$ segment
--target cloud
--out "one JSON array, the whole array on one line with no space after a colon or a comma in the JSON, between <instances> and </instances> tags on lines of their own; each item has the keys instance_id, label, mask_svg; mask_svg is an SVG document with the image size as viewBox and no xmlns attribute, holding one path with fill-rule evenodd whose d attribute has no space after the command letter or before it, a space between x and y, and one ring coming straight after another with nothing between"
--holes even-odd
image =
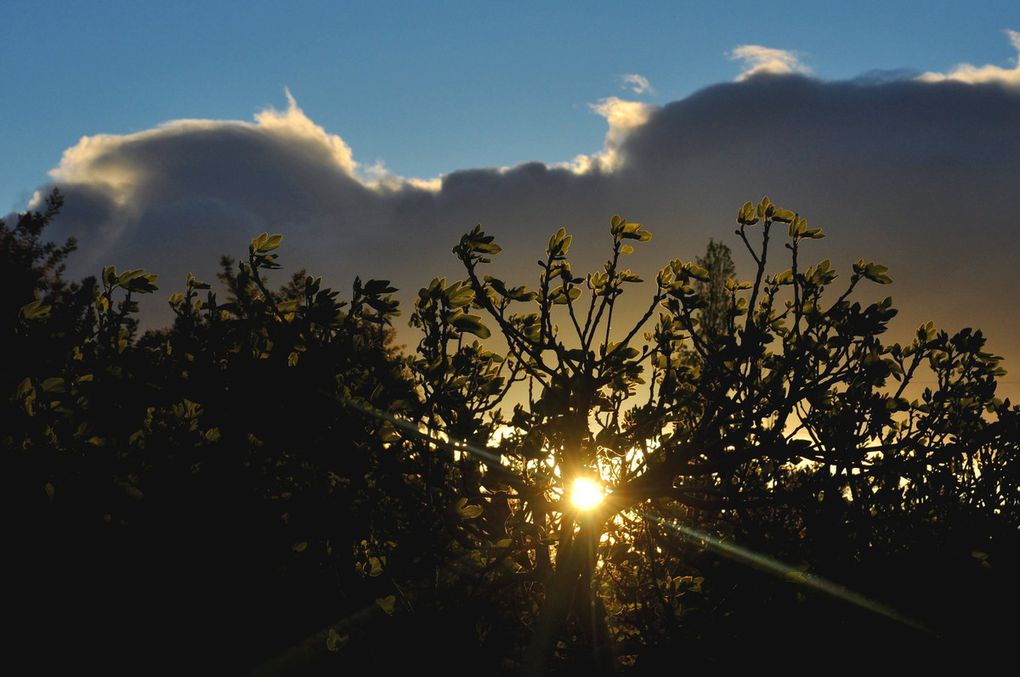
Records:
<instances>
[{"instance_id":1,"label":"cloud","mask_svg":"<svg viewBox=\"0 0 1020 677\"><path fill-rule=\"evenodd\" d=\"M967 63L959 64L947 73L927 72L917 76L919 80L928 82L955 81L970 84L999 84L1014 87L1020 87L1020 32L1008 29L1005 32L1017 53L1012 60L1014 64L1012 68L1005 68L990 64L982 66L975 66Z\"/></svg>"},{"instance_id":2,"label":"cloud","mask_svg":"<svg viewBox=\"0 0 1020 677\"><path fill-rule=\"evenodd\" d=\"M777 75L798 73L807 75L813 71L801 62L795 52L750 44L737 46L726 55L731 59L744 62L744 69L736 79L740 81L762 74Z\"/></svg>"},{"instance_id":3,"label":"cloud","mask_svg":"<svg viewBox=\"0 0 1020 677\"><path fill-rule=\"evenodd\" d=\"M629 134L646 123L649 117L658 107L646 103L624 100L617 97L608 97L594 104L590 104L589 108L608 122L608 128L601 152L589 155L578 155L571 162L558 165L569 169L575 173L582 174L594 171L612 171L620 167L621 162L620 149Z\"/></svg>"},{"instance_id":4,"label":"cloud","mask_svg":"<svg viewBox=\"0 0 1020 677\"><path fill-rule=\"evenodd\" d=\"M575 270L595 269L605 256L609 218L614 212L644 223L656 236L628 265L647 274L674 256L688 260L702 253L709 236L733 246L740 274L750 275L749 259L732 233L736 207L765 193L824 228L828 237L803 251L805 263L829 257L842 272L860 257L890 265L893 287L863 289L863 301L892 293L901 311L890 336L907 339L915 326L931 318L945 327L977 326L986 330L992 351L1007 356L1007 369L1020 369L1020 291L1015 274L1020 251L1016 217L1016 177L1020 175L1020 91L992 84L903 80L825 82L799 75L778 75L715 85L661 107L610 97L592 107L609 125L603 149L559 165L533 162L503 169L464 169L425 182L391 175L381 163L363 165L342 138L319 127L291 100L286 110L262 112L253 122L196 120L172 122L138 134L89 136L67 151L52 176L68 198L54 234L77 235L83 249L72 259L72 275L94 274L102 264L145 268L161 274L161 294L179 288L187 271L211 279L220 253L245 254L248 240L261 231L285 233L280 259L289 271L301 265L341 286L357 275L392 279L408 300L433 275L462 276L450 250L461 234L479 222L505 247L492 272L512 280L534 280L534 261L551 232L562 225L574 232ZM145 307L159 320L166 319L166 305L158 298Z\"/></svg>"},{"instance_id":5,"label":"cloud","mask_svg":"<svg viewBox=\"0 0 1020 677\"><path fill-rule=\"evenodd\" d=\"M400 193L432 193L438 189L439 180L405 179L389 173L381 162L364 166L355 161L351 148L339 135L329 133L307 117L288 90L286 110L268 109L256 114L254 122L223 120L175 120L142 132L124 135L98 135L85 137L66 151L50 175L67 197L68 208L88 236L88 264L133 242L140 245L153 236L166 246L177 232L195 233L207 227L238 236L270 227L328 228L336 214L365 212L376 214L385 197ZM36 208L45 191L38 191L29 206Z\"/></svg>"},{"instance_id":6,"label":"cloud","mask_svg":"<svg viewBox=\"0 0 1020 677\"><path fill-rule=\"evenodd\" d=\"M630 89L634 94L641 95L647 93L654 94L654 89L647 78L639 74L626 74L619 77L623 88Z\"/></svg>"}]
</instances>

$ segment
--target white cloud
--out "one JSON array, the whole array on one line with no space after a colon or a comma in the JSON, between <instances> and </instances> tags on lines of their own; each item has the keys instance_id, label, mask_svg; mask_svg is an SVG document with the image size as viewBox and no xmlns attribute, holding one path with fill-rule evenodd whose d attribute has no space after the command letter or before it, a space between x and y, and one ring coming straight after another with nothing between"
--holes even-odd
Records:
<instances>
[{"instance_id":1,"label":"white cloud","mask_svg":"<svg viewBox=\"0 0 1020 677\"><path fill-rule=\"evenodd\" d=\"M624 100L617 97L609 97L589 105L590 109L608 122L609 127L606 134L603 148L599 153L578 155L569 163L561 163L554 166L567 168L577 174L584 174L594 170L610 172L618 168L622 161L620 149L628 135L635 129L647 123L650 115L659 107L642 102Z\"/></svg>"},{"instance_id":2,"label":"white cloud","mask_svg":"<svg viewBox=\"0 0 1020 677\"><path fill-rule=\"evenodd\" d=\"M796 73L807 74L812 72L810 68L801 62L796 53L791 51L750 44L744 44L736 47L727 54L728 58L743 62L744 70L737 76L736 81L742 81L760 74L789 74Z\"/></svg>"},{"instance_id":3,"label":"white cloud","mask_svg":"<svg viewBox=\"0 0 1020 677\"><path fill-rule=\"evenodd\" d=\"M364 167L354 159L352 148L339 135L328 133L305 114L289 90L285 90L288 107L282 111L270 107L256 114L254 123L230 120L184 119L166 122L153 129L126 135L100 134L81 138L78 143L65 151L58 166L49 172L55 182L101 184L118 204L130 202L130 193L143 179L140 166L135 163L118 161L131 149L159 142L169 142L176 138L190 138L204 133L211 135L245 135L268 143L302 149L309 154L308 159L349 177L368 188L389 189L410 183L420 186L433 185L437 180L406 179L390 173L380 161Z\"/></svg>"},{"instance_id":4,"label":"white cloud","mask_svg":"<svg viewBox=\"0 0 1020 677\"><path fill-rule=\"evenodd\" d=\"M647 78L639 74L625 74L619 77L623 88L629 89L635 94L639 95L647 93L654 94L655 91Z\"/></svg>"},{"instance_id":5,"label":"white cloud","mask_svg":"<svg viewBox=\"0 0 1020 677\"><path fill-rule=\"evenodd\" d=\"M606 119L610 126L609 134L623 133L646 123L651 112L656 108L648 103L624 100L617 97L609 97L590 105L591 109L599 115Z\"/></svg>"},{"instance_id":6,"label":"white cloud","mask_svg":"<svg viewBox=\"0 0 1020 677\"><path fill-rule=\"evenodd\" d=\"M967 63L959 64L947 73L927 72L920 75L917 79L928 82L955 81L971 84L993 83L1016 87L1020 87L1020 32L1007 29L1005 32L1018 55L1011 60L1015 63L1012 68L1005 68L991 64L977 66Z\"/></svg>"},{"instance_id":7,"label":"white cloud","mask_svg":"<svg viewBox=\"0 0 1020 677\"><path fill-rule=\"evenodd\" d=\"M303 138L328 148L337 165L352 176L357 168L351 148L340 136L328 133L320 126L311 121L299 106L289 89L284 89L288 104L286 111L278 111L272 108L265 109L255 116L256 124L268 131L280 131L285 135Z\"/></svg>"}]
</instances>

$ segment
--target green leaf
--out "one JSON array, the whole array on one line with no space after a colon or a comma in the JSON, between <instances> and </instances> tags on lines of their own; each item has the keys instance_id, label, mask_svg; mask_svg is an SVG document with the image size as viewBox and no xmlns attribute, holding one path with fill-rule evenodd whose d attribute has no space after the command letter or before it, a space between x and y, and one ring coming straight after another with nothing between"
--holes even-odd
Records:
<instances>
[{"instance_id":1,"label":"green leaf","mask_svg":"<svg viewBox=\"0 0 1020 677\"><path fill-rule=\"evenodd\" d=\"M687 269L690 275L701 282L708 282L711 280L711 276L708 270L701 266L695 263L687 263Z\"/></svg>"},{"instance_id":2,"label":"green leaf","mask_svg":"<svg viewBox=\"0 0 1020 677\"><path fill-rule=\"evenodd\" d=\"M561 227L550 239L547 250L548 255L552 258L559 258L567 255L572 241L572 236L567 234L566 228Z\"/></svg>"},{"instance_id":3,"label":"green leaf","mask_svg":"<svg viewBox=\"0 0 1020 677\"><path fill-rule=\"evenodd\" d=\"M396 599L395 595L388 595L388 596L377 598L374 602L388 615L393 615L395 609Z\"/></svg>"},{"instance_id":4,"label":"green leaf","mask_svg":"<svg viewBox=\"0 0 1020 677\"><path fill-rule=\"evenodd\" d=\"M475 298L475 291L465 282L457 282L446 289L443 293L447 306L451 308L459 308L470 304Z\"/></svg>"},{"instance_id":5,"label":"green leaf","mask_svg":"<svg viewBox=\"0 0 1020 677\"><path fill-rule=\"evenodd\" d=\"M340 635L336 630L331 627L328 632L326 644L327 646L327 650L331 652L339 652L350 640L350 635L348 634Z\"/></svg>"},{"instance_id":6,"label":"green leaf","mask_svg":"<svg viewBox=\"0 0 1020 677\"><path fill-rule=\"evenodd\" d=\"M786 209L776 207L774 209L772 218L775 221L786 223L792 223L796 217L795 213Z\"/></svg>"},{"instance_id":7,"label":"green leaf","mask_svg":"<svg viewBox=\"0 0 1020 677\"><path fill-rule=\"evenodd\" d=\"M748 226L757 224L759 222L759 218L756 212L756 208L752 202L747 202L738 210L737 222L742 225Z\"/></svg>"},{"instance_id":8,"label":"green leaf","mask_svg":"<svg viewBox=\"0 0 1020 677\"><path fill-rule=\"evenodd\" d=\"M473 519L479 517L483 512L483 508L478 505L468 505L468 498L459 498L455 506L458 515L463 519Z\"/></svg>"},{"instance_id":9,"label":"green leaf","mask_svg":"<svg viewBox=\"0 0 1020 677\"><path fill-rule=\"evenodd\" d=\"M789 237L796 239L802 237L806 232L808 223L807 219L797 217L789 222L788 233Z\"/></svg>"},{"instance_id":10,"label":"green leaf","mask_svg":"<svg viewBox=\"0 0 1020 677\"><path fill-rule=\"evenodd\" d=\"M197 290L206 290L210 289L210 285L206 283L199 281L193 274L189 272L186 279L186 287Z\"/></svg>"},{"instance_id":11,"label":"green leaf","mask_svg":"<svg viewBox=\"0 0 1020 677\"><path fill-rule=\"evenodd\" d=\"M625 222L617 235L618 239L633 239L641 242L645 242L650 240L652 236L650 232L643 230L640 223Z\"/></svg>"},{"instance_id":12,"label":"green leaf","mask_svg":"<svg viewBox=\"0 0 1020 677\"><path fill-rule=\"evenodd\" d=\"M261 251L266 252L274 250L279 247L282 242L283 234L272 234L267 240L263 246L262 245Z\"/></svg>"},{"instance_id":13,"label":"green leaf","mask_svg":"<svg viewBox=\"0 0 1020 677\"><path fill-rule=\"evenodd\" d=\"M139 293L151 293L158 289L156 283L158 276L155 274L146 273L143 269L134 269L121 274L117 279L117 285L126 290Z\"/></svg>"},{"instance_id":14,"label":"green leaf","mask_svg":"<svg viewBox=\"0 0 1020 677\"><path fill-rule=\"evenodd\" d=\"M50 377L42 381L41 386L44 391L49 392L64 392L64 379L61 377Z\"/></svg>"},{"instance_id":15,"label":"green leaf","mask_svg":"<svg viewBox=\"0 0 1020 677\"><path fill-rule=\"evenodd\" d=\"M253 254L266 254L278 248L282 242L283 235L279 234L270 235L267 233L262 233L251 241L250 250Z\"/></svg>"},{"instance_id":16,"label":"green leaf","mask_svg":"<svg viewBox=\"0 0 1020 677\"><path fill-rule=\"evenodd\" d=\"M21 307L20 311L20 315L24 320L32 321L45 320L50 316L52 307L44 304L41 300L35 300Z\"/></svg>"},{"instance_id":17,"label":"green leaf","mask_svg":"<svg viewBox=\"0 0 1020 677\"><path fill-rule=\"evenodd\" d=\"M450 318L451 325L459 331L473 334L483 339L491 337L491 332L482 322L479 316L459 312Z\"/></svg>"},{"instance_id":18,"label":"green leaf","mask_svg":"<svg viewBox=\"0 0 1020 677\"><path fill-rule=\"evenodd\" d=\"M619 278L621 282L628 283L638 283L642 282L642 278L628 269L623 271L619 274Z\"/></svg>"},{"instance_id":19,"label":"green leaf","mask_svg":"<svg viewBox=\"0 0 1020 677\"><path fill-rule=\"evenodd\" d=\"M568 293L570 301L576 300L581 295L581 289L578 287L570 287L569 291L565 292L564 288L560 287L552 291L549 295L549 299L556 305L566 305L568 301Z\"/></svg>"},{"instance_id":20,"label":"green leaf","mask_svg":"<svg viewBox=\"0 0 1020 677\"><path fill-rule=\"evenodd\" d=\"M142 500L144 497L143 492L135 486L131 484L125 482L120 485L126 495L134 500Z\"/></svg>"}]
</instances>

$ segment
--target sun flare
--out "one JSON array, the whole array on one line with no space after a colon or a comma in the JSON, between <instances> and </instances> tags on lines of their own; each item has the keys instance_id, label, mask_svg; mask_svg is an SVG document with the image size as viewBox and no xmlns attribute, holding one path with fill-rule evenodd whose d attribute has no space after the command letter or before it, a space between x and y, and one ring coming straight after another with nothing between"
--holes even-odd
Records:
<instances>
[{"instance_id":1,"label":"sun flare","mask_svg":"<svg viewBox=\"0 0 1020 677\"><path fill-rule=\"evenodd\" d=\"M570 495L571 504L577 509L583 511L592 509L600 503L604 497L604 490L602 484L592 478L582 477L575 479L572 485Z\"/></svg>"}]
</instances>

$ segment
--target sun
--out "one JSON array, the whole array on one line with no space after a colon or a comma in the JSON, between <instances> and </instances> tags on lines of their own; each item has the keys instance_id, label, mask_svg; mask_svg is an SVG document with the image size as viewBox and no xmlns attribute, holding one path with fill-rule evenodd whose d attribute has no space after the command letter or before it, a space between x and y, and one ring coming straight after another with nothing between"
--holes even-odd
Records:
<instances>
[{"instance_id":1,"label":"sun","mask_svg":"<svg viewBox=\"0 0 1020 677\"><path fill-rule=\"evenodd\" d=\"M590 510L597 506L604 498L604 490L602 485L597 480L586 477L580 477L575 479L572 485L570 495L570 502L577 509L583 511Z\"/></svg>"}]
</instances>

